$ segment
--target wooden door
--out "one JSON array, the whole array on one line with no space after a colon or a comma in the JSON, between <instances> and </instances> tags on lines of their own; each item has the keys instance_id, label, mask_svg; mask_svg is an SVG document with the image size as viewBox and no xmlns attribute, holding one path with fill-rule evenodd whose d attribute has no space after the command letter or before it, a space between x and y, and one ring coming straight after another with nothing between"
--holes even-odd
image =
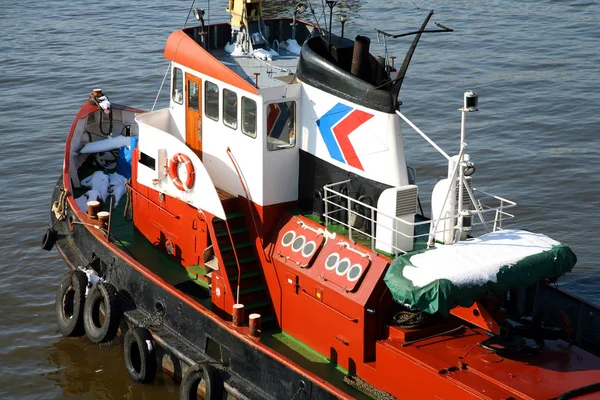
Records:
<instances>
[{"instance_id":1,"label":"wooden door","mask_svg":"<svg viewBox=\"0 0 600 400\"><path fill-rule=\"evenodd\" d=\"M186 107L186 143L198 156L202 161L202 94L201 96L202 83L201 79L186 73L186 86L187 90Z\"/></svg>"}]
</instances>

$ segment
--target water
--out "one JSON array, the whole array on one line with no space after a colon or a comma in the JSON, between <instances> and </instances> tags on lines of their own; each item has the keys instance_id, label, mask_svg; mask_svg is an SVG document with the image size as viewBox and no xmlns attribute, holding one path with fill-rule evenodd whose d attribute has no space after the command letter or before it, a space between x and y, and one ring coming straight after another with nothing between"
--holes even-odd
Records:
<instances>
[{"instance_id":1,"label":"water","mask_svg":"<svg viewBox=\"0 0 600 400\"><path fill-rule=\"evenodd\" d=\"M350 18L346 26L347 37L366 32L372 39L372 53L383 54L383 45L375 40L374 27L396 33L417 29L429 7L437 10L432 20L456 30L453 34L424 34L402 89L403 112L449 153L457 154L463 91L473 89L480 95L480 112L468 116L468 150L477 165L475 186L517 201L516 218L519 227L546 234L571 245L580 259L575 271L561 280L561 286L600 305L596 236L600 231L600 156L599 122L600 6L597 2L574 1L469 1L425 2L420 0L387 2L370 0L340 2L338 8ZM0 1L0 112L1 146L0 247L0 398L177 398L177 385L162 375L154 385L136 385L127 377L120 347L100 348L84 339L61 338L55 323L53 303L58 281L66 269L56 252L46 253L38 248L48 219L50 193L61 169L65 138L77 109L94 87L102 87L114 102L150 110L168 64L162 59L163 45L170 32L184 23L190 2L127 1L79 2L47 1L41 3ZM409 161L417 169L421 195L425 202L431 190L431 181L445 174L445 160L408 127L404 132ZM388 51L401 59L410 42L400 39L388 42ZM213 22L222 17L226 2L212 2L210 13ZM289 3L271 0L269 14L285 13ZM158 106L164 107L168 97L162 96Z\"/></svg>"}]
</instances>

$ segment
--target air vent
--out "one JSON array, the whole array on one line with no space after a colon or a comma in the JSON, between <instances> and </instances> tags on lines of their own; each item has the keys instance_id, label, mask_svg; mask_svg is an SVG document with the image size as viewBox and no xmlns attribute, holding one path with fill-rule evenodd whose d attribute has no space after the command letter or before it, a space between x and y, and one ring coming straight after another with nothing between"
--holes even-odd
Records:
<instances>
[{"instance_id":1,"label":"air vent","mask_svg":"<svg viewBox=\"0 0 600 400\"><path fill-rule=\"evenodd\" d=\"M397 190L396 201L396 216L398 217L403 215L416 214L417 212L417 205L418 187L414 185L408 185Z\"/></svg>"},{"instance_id":2,"label":"air vent","mask_svg":"<svg viewBox=\"0 0 600 400\"><path fill-rule=\"evenodd\" d=\"M473 209L472 203L469 196L468 192L465 188L463 191L463 202L462 209L465 210L469 210ZM471 177L465 177L466 185L472 193L472 181ZM458 181L457 179L456 188L456 204L458 204L458 198L459 194L458 185Z\"/></svg>"}]
</instances>

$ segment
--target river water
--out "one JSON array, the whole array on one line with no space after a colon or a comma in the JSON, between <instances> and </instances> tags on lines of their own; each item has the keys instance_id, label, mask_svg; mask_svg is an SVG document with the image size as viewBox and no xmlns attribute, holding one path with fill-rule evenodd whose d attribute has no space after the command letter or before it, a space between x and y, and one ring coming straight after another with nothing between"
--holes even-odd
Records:
<instances>
[{"instance_id":1,"label":"river water","mask_svg":"<svg viewBox=\"0 0 600 400\"><path fill-rule=\"evenodd\" d=\"M461 94L469 88L478 92L480 112L468 115L468 151L477 165L473 186L518 202L512 226L544 233L571 246L580 259L574 271L559 281L561 286L600 305L598 238L600 231L600 81L600 3L593 1L561 0L527 1L365 1L351 0L337 4L333 30L339 32L338 14L347 14L346 35L366 34L372 38L371 52L383 55L383 42L376 42L375 27L396 34L417 29L429 8L436 8L432 20L454 29L454 33L436 33L423 36L400 93L404 113L451 155L459 151ZM114 102L150 110L168 64L162 59L163 44L171 31L183 26L191 2L126 1L70 2L54 0L33 3L0 0L0 141L2 149L0 183L0 398L96 398L164 399L177 397L178 386L162 374L154 385L132 384L126 372L120 346L98 347L84 338L62 338L54 319L54 298L59 279L67 269L54 249L50 254L39 248L48 219L50 194L61 169L64 141L75 113L94 87L102 87ZM447 173L444 159L406 125L404 131L409 163L417 169L421 196L426 204L434 181ZM410 40L402 39L388 40L388 52L402 60ZM272 1L266 6L268 15L287 15L292 2ZM212 22L223 20L226 3L213 1L209 13ZM165 107L168 98L163 92L157 107Z\"/></svg>"}]
</instances>

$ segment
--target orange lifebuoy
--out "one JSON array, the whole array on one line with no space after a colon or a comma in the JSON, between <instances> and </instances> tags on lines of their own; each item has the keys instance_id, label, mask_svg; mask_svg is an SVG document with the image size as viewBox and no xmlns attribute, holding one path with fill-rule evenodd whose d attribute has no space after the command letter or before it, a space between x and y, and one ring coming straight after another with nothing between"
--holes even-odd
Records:
<instances>
[{"instance_id":1,"label":"orange lifebuoy","mask_svg":"<svg viewBox=\"0 0 600 400\"><path fill-rule=\"evenodd\" d=\"M193 187L195 171L192 163L189 157L182 153L176 153L172 158L170 162L169 169L169 175L177 189L184 191L191 189ZM180 163L185 164L186 168L186 176L185 187L184 185L179 177L178 172L178 167Z\"/></svg>"}]
</instances>

